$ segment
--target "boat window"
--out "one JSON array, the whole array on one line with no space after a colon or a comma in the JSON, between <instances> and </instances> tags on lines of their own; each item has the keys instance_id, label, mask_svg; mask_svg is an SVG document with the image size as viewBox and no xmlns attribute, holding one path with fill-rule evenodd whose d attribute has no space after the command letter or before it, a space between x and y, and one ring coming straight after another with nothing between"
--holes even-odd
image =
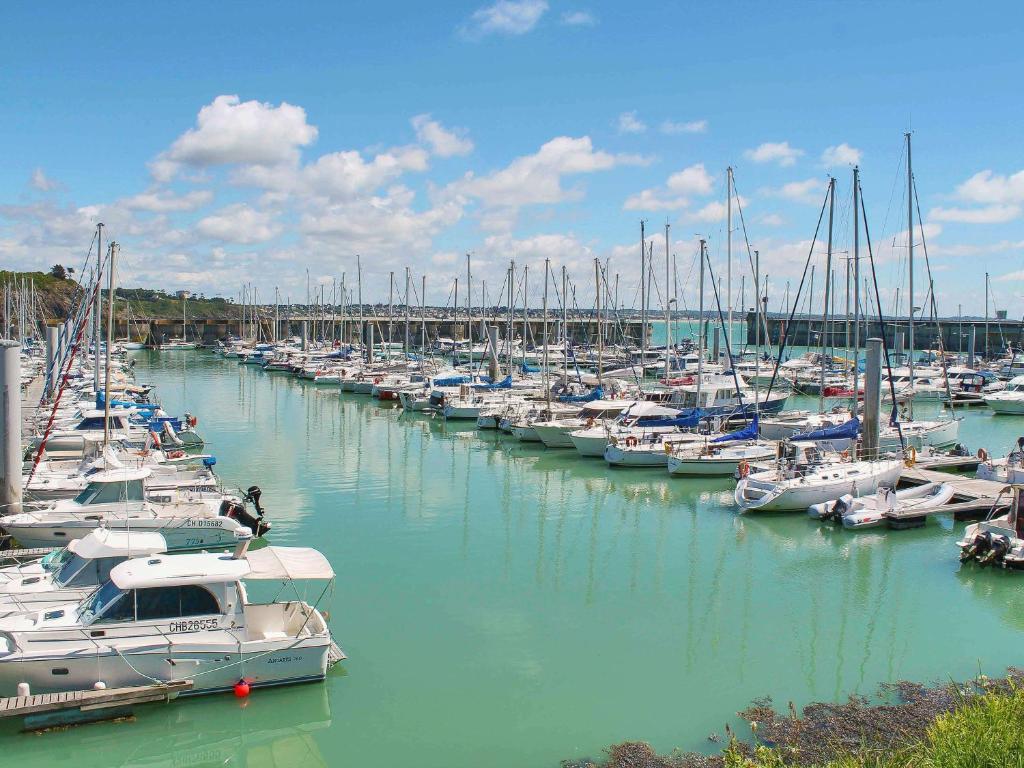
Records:
<instances>
[{"instance_id":1,"label":"boat window","mask_svg":"<svg viewBox=\"0 0 1024 768\"><path fill-rule=\"evenodd\" d=\"M135 606L134 591L130 590L126 592L122 591L112 580L107 582L83 602L80 616L83 623L87 623L91 621L95 623L129 621L134 620L134 610Z\"/></svg>"},{"instance_id":2,"label":"boat window","mask_svg":"<svg viewBox=\"0 0 1024 768\"><path fill-rule=\"evenodd\" d=\"M206 588L196 585L187 585L138 590L138 620L165 619L221 613L215 597Z\"/></svg>"},{"instance_id":3,"label":"boat window","mask_svg":"<svg viewBox=\"0 0 1024 768\"><path fill-rule=\"evenodd\" d=\"M72 557L64 562L63 566L55 573L54 580L59 586L64 587L72 586L72 580L75 578L88 562L86 559L72 553Z\"/></svg>"},{"instance_id":4,"label":"boat window","mask_svg":"<svg viewBox=\"0 0 1024 768\"><path fill-rule=\"evenodd\" d=\"M102 504L122 502L130 500L139 501L143 499L142 480L137 480L123 482L91 483L75 498L76 502L83 505L94 504Z\"/></svg>"}]
</instances>

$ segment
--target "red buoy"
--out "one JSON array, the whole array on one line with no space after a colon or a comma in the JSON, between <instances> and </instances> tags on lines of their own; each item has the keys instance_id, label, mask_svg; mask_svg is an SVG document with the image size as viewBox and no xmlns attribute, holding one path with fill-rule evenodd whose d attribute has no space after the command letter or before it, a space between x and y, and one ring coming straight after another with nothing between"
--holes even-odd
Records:
<instances>
[{"instance_id":1,"label":"red buoy","mask_svg":"<svg viewBox=\"0 0 1024 768\"><path fill-rule=\"evenodd\" d=\"M250 692L250 684L243 679L238 682L234 685L234 695L238 698L244 698L249 696Z\"/></svg>"}]
</instances>

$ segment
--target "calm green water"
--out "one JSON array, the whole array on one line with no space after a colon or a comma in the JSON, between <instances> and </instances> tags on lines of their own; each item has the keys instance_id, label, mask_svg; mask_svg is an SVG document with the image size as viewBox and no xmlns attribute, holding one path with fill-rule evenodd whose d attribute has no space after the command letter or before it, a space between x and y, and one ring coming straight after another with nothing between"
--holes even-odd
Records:
<instances>
[{"instance_id":1,"label":"calm green water","mask_svg":"<svg viewBox=\"0 0 1024 768\"><path fill-rule=\"evenodd\" d=\"M848 534L797 516L739 517L731 505L731 481L670 480L664 471L608 470L603 462L522 445L420 416L399 416L394 409L197 352L139 356L138 379L156 384L168 411L193 410L228 483L260 485L274 524L273 543L315 545L328 555L339 576L330 602L334 632L351 658L323 684L255 692L247 702L220 695L141 708L137 722L95 725L42 735L20 735L7 723L0 732L10 765L145 766L158 765L508 767L557 766L560 759L595 754L617 739L644 739L661 748L713 749L706 739L752 698L769 694L780 700L839 699L854 691L869 692L881 681L959 677L1019 664L1024 614L1024 575L959 570L951 521L938 519L919 531ZM1005 451L1024 423L975 412L966 417L961 436L970 445Z\"/></svg>"}]
</instances>

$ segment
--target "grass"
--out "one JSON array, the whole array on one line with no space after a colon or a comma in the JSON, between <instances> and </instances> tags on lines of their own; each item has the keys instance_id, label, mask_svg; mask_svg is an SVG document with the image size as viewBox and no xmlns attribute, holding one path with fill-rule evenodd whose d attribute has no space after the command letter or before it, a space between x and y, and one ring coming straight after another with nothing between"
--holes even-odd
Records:
<instances>
[{"instance_id":1,"label":"grass","mask_svg":"<svg viewBox=\"0 0 1024 768\"><path fill-rule=\"evenodd\" d=\"M798 717L794 709L786 716L776 714L764 701L739 714L748 719L755 713L766 722L750 721L757 744L751 745L730 736L728 746L718 755L683 754L657 755L647 743L627 742L609 747L604 763L587 760L563 763L564 768L838 768L1024 768L1024 676L1014 669L1006 679L993 681L982 678L965 686L953 684L927 688L902 684L901 693L910 697L896 704L870 704L864 699L853 699L842 705L812 704Z\"/></svg>"}]
</instances>

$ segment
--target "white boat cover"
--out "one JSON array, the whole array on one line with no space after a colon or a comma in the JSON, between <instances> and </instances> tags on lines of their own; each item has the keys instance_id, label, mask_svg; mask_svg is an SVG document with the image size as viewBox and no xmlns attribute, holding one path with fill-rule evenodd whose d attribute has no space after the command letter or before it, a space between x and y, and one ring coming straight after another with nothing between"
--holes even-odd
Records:
<instances>
[{"instance_id":1,"label":"white boat cover","mask_svg":"<svg viewBox=\"0 0 1024 768\"><path fill-rule=\"evenodd\" d=\"M101 528L93 530L85 537L68 542L68 550L86 559L94 559L106 557L136 557L165 552L167 547L163 535L155 532L136 531L120 531Z\"/></svg>"},{"instance_id":2,"label":"white boat cover","mask_svg":"<svg viewBox=\"0 0 1024 768\"><path fill-rule=\"evenodd\" d=\"M335 575L332 566L323 554L313 548L268 546L260 549L248 551L245 556L250 565L250 571L244 578L258 580L331 580Z\"/></svg>"}]
</instances>

